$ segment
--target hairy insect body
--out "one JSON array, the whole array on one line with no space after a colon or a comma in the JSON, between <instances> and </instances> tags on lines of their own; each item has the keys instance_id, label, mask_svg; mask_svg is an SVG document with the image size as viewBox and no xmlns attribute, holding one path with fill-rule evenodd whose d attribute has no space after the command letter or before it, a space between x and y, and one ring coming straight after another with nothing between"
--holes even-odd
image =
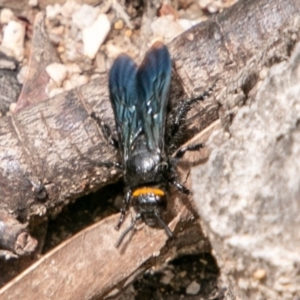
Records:
<instances>
[{"instance_id":1,"label":"hairy insect body","mask_svg":"<svg viewBox=\"0 0 300 300\"><path fill-rule=\"evenodd\" d=\"M160 167L164 165L165 159L162 155L162 151L151 150L148 148L145 136L139 136L135 142L131 150L130 158L127 162L125 172L125 183L131 190L131 202L136 212L140 214L143 220L147 225L152 227L157 225L157 215L160 216L162 212L166 209L167 205L165 178L164 169Z\"/></svg>"},{"instance_id":2,"label":"hairy insect body","mask_svg":"<svg viewBox=\"0 0 300 300\"><path fill-rule=\"evenodd\" d=\"M169 158L165 148L165 140L166 112L172 72L172 62L167 47L160 42L156 42L146 54L142 64L138 67L128 55L122 54L116 59L110 71L109 78L109 84L110 98L114 113L118 138L119 151L122 158L122 164L124 175L124 181L127 187L127 191L117 229L123 223L125 214L130 204L136 210L136 216L131 225L123 234L118 244L120 244L125 235L133 228L136 221L141 218L148 226L155 226L159 225L164 228L170 238L173 234L161 217L167 206L167 194L169 182L177 187L181 192L189 194L189 190L176 181L176 175L174 161ZM182 120L187 111L189 103L192 103L198 99L185 103L184 107L179 109L179 120ZM180 124L178 120L170 131L173 135L177 131ZM182 150L179 155L184 155Z\"/></svg>"}]
</instances>

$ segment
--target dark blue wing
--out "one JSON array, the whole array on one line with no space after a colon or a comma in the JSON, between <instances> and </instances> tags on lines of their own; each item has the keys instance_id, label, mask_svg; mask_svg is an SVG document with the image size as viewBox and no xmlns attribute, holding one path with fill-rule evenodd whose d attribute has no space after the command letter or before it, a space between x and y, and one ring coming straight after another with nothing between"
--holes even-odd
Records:
<instances>
[{"instance_id":1,"label":"dark blue wing","mask_svg":"<svg viewBox=\"0 0 300 300\"><path fill-rule=\"evenodd\" d=\"M151 150L155 150L159 151L163 149L166 112L172 69L172 64L168 50L166 46L160 42L156 42L149 50L146 54L142 63L138 70L137 77L137 81L138 101L137 105L138 109L138 118L142 120L143 131L147 137L148 146Z\"/></svg>"},{"instance_id":2,"label":"dark blue wing","mask_svg":"<svg viewBox=\"0 0 300 300\"><path fill-rule=\"evenodd\" d=\"M109 78L109 85L110 97L115 117L120 146L123 153L124 160L128 160L128 151L134 139L139 133L142 130L141 123L138 119L136 108L137 99L136 84L137 67L133 60L125 54L121 54L115 61L110 71Z\"/></svg>"}]
</instances>

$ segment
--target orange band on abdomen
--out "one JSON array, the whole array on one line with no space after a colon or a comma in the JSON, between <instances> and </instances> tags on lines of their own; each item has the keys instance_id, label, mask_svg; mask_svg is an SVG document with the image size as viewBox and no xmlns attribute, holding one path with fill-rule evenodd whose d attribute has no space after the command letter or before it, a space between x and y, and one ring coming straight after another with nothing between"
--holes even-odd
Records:
<instances>
[{"instance_id":1,"label":"orange band on abdomen","mask_svg":"<svg viewBox=\"0 0 300 300\"><path fill-rule=\"evenodd\" d=\"M144 187L142 188L137 189L132 193L133 197L137 197L143 194L149 194L149 193L159 196L163 196L165 195L164 191L160 190L162 189L148 187Z\"/></svg>"}]
</instances>

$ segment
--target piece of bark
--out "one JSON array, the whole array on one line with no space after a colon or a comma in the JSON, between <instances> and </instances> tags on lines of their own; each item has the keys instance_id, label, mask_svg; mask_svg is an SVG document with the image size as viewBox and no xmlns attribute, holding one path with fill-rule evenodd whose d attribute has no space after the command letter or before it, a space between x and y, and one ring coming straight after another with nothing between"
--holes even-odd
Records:
<instances>
[{"instance_id":1,"label":"piece of bark","mask_svg":"<svg viewBox=\"0 0 300 300\"><path fill-rule=\"evenodd\" d=\"M11 104L17 101L21 88L21 87L17 80L18 66L18 62L13 58L8 56L4 53L0 51L0 92L1 90L0 97L0 116L5 115L9 110Z\"/></svg>"},{"instance_id":2,"label":"piece of bark","mask_svg":"<svg viewBox=\"0 0 300 300\"><path fill-rule=\"evenodd\" d=\"M0 113L1 115L5 115L9 110L11 104L17 101L21 88L21 87L17 80L17 71L15 70L9 70L0 68L0 92L1 90L0 99Z\"/></svg>"},{"instance_id":3,"label":"piece of bark","mask_svg":"<svg viewBox=\"0 0 300 300\"><path fill-rule=\"evenodd\" d=\"M5 211L0 210L0 243L2 248L18 255L25 255L34 251L37 245L37 241L30 236L26 231L26 225L19 222L10 215ZM8 258L7 253L4 254L5 258ZM0 253L1 255L1 250Z\"/></svg>"},{"instance_id":4,"label":"piece of bark","mask_svg":"<svg viewBox=\"0 0 300 300\"><path fill-rule=\"evenodd\" d=\"M24 84L15 109L15 113L21 110L30 105L38 103L48 99L48 96L46 92L46 86L48 85L50 77L46 71L46 67L50 64L55 62L59 62L59 59L51 42L48 37L46 30L44 21L45 19L44 13L40 12L36 15L34 23L33 36L31 46L31 50L28 67Z\"/></svg>"},{"instance_id":5,"label":"piece of bark","mask_svg":"<svg viewBox=\"0 0 300 300\"><path fill-rule=\"evenodd\" d=\"M300 43L288 62L283 62L266 71L266 77L253 92L249 100L250 105L240 109L229 128L230 136L222 130L216 130L209 143L211 153L207 163L192 170L192 177L194 197L204 228L211 242L222 273L222 286L232 290L237 299L297 299L300 293L300 278L299 273L300 257L299 253L300 245L300 176L300 130L299 126L300 114Z\"/></svg>"}]
</instances>

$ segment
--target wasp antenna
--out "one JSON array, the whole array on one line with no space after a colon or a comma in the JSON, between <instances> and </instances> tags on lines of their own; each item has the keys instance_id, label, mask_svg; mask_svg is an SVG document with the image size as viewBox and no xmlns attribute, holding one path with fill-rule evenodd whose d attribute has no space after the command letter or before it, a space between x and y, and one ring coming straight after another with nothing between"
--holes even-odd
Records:
<instances>
[{"instance_id":1,"label":"wasp antenna","mask_svg":"<svg viewBox=\"0 0 300 300\"><path fill-rule=\"evenodd\" d=\"M137 220L141 218L141 216L142 215L138 214L127 229L125 230L124 231L121 235L116 244L116 248L118 248L124 239L131 230L133 230L134 227L137 221Z\"/></svg>"},{"instance_id":2,"label":"wasp antenna","mask_svg":"<svg viewBox=\"0 0 300 300\"><path fill-rule=\"evenodd\" d=\"M159 215L155 213L155 216L160 224L165 230L167 234L168 237L171 238L173 237L173 234L169 228L160 217Z\"/></svg>"}]
</instances>

